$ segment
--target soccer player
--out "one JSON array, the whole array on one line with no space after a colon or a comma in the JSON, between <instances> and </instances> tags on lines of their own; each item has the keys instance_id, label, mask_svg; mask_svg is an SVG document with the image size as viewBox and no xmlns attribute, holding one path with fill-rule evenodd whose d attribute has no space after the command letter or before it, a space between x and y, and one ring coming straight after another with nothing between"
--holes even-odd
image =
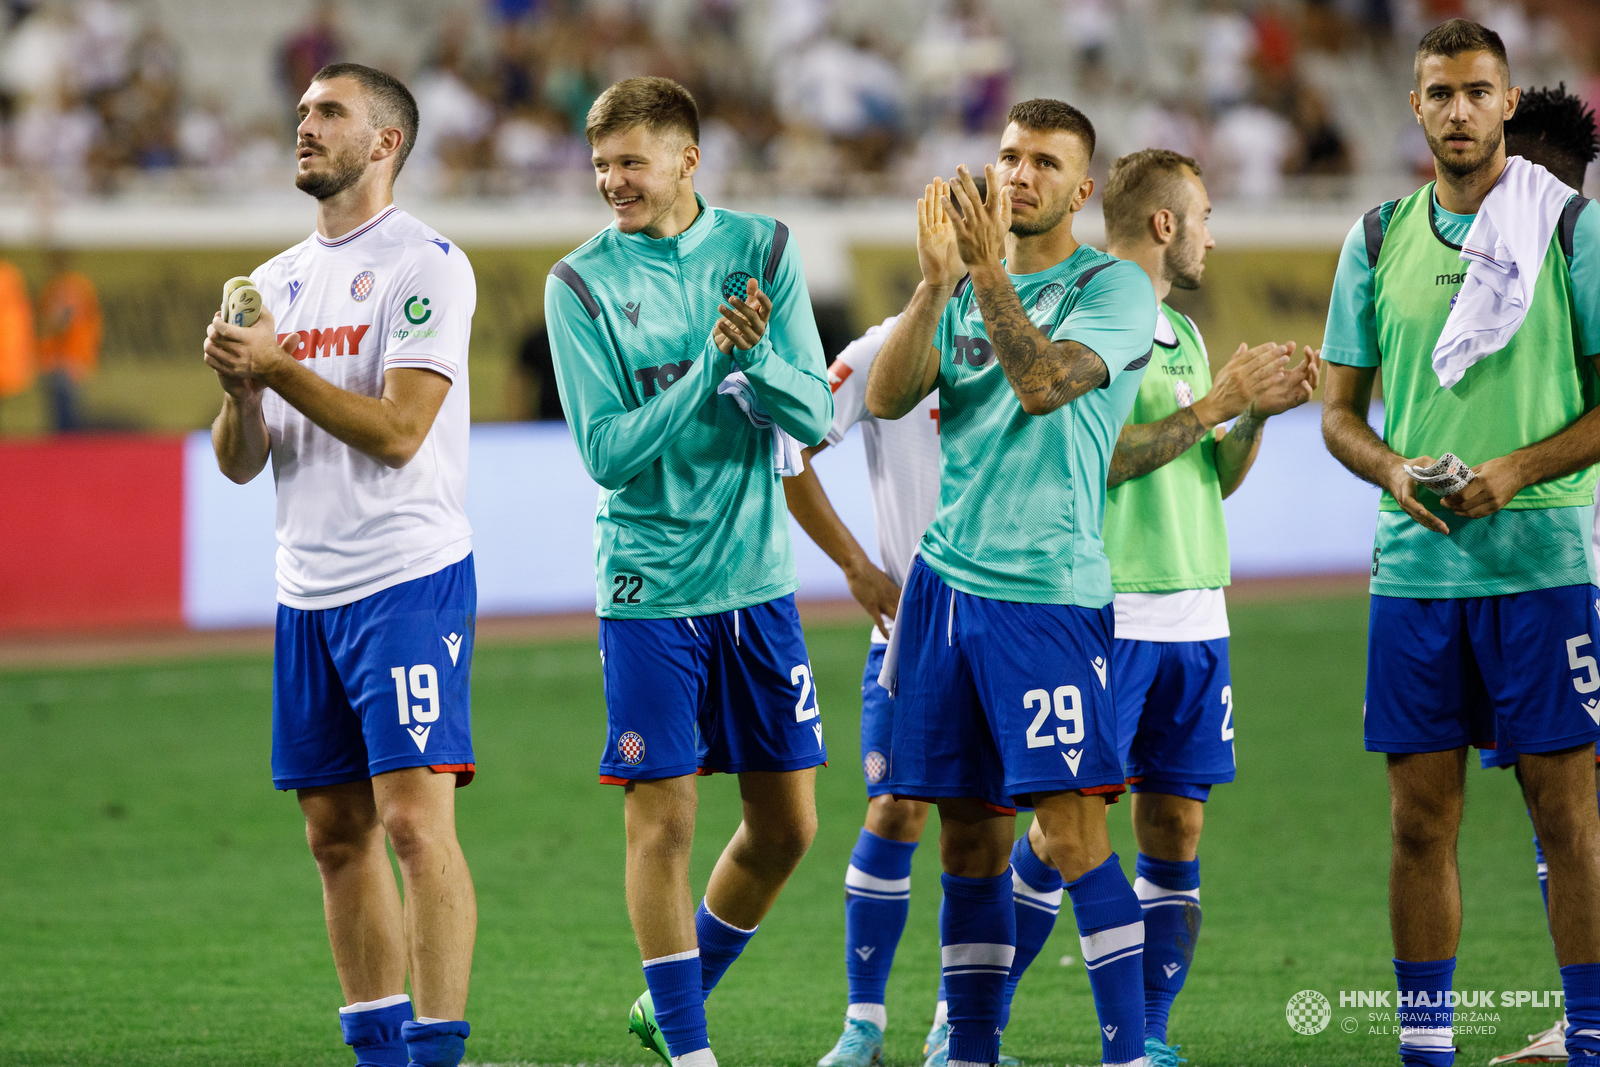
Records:
<instances>
[{"instance_id":1,"label":"soccer player","mask_svg":"<svg viewBox=\"0 0 1600 1067\"><path fill-rule=\"evenodd\" d=\"M874 622L862 682L861 759L868 797L867 814L845 875L846 965L849 994L844 1031L833 1049L820 1059L818 1067L866 1067L881 1058L887 1017L884 1001L885 986L908 914L912 857L927 821L929 804L914 799L898 800L887 789L893 701L878 682L901 587L920 538L933 516L939 495L939 404L936 390L899 420L877 420L865 408L866 383L873 362L899 316L891 316L845 348L827 370L834 397L834 420L823 443L806 450L806 471L785 481L786 504L799 524L845 573L853 595ZM810 462L813 455L840 440L859 422L865 446L882 569L876 567L833 509Z\"/></svg>"},{"instance_id":2,"label":"soccer player","mask_svg":"<svg viewBox=\"0 0 1600 1067\"><path fill-rule=\"evenodd\" d=\"M1136 266L1077 243L1071 221L1094 189L1087 173L1096 134L1086 117L1070 104L1037 98L1012 107L983 199L963 167L954 184L932 183L918 206L918 252L923 278L871 371L866 405L878 419L899 419L936 388L940 391L942 465L940 507L908 575L890 654L898 659L889 783L894 796L935 799L940 807L944 901L941 913L942 972L948 1000L950 1064L997 1062L1005 983L1016 951L1010 863L1016 803L1034 805L1050 859L1068 882L1100 1018L1104 1063L1121 1064L1142 1060L1142 922L1139 902L1109 847L1105 803L1125 790L1111 692L1112 586L1101 538L1106 476L1113 447L1150 358L1156 305L1149 278Z\"/></svg>"},{"instance_id":3,"label":"soccer player","mask_svg":"<svg viewBox=\"0 0 1600 1067\"><path fill-rule=\"evenodd\" d=\"M545 306L559 391L578 450L601 490L596 533L601 652L609 720L600 781L625 786L627 904L644 961L647 991L634 1006L629 1025L646 1046L679 1067L712 1065L703 1002L744 947L815 837L814 776L826 753L810 666L792 594L797 586L780 475L793 472L800 446L821 442L832 419L832 401L802 268L786 227L770 218L711 208L694 191L700 123L691 94L669 79L626 78L607 89L590 109L586 128L598 188L616 222L556 265L546 283ZM744 820L721 856L697 911L687 882L696 804L695 774L738 773Z\"/></svg>"},{"instance_id":4,"label":"soccer player","mask_svg":"<svg viewBox=\"0 0 1600 1067\"><path fill-rule=\"evenodd\" d=\"M317 232L254 271L266 307L253 327L212 321L204 351L226 394L211 433L219 467L234 482L247 483L271 460L277 488L278 596L273 699L273 777L276 788L296 790L323 885L326 922L344 998L340 1026L362 1067L455 1067L470 1029L464 1017L476 927L476 897L454 828L454 791L476 772L470 733L470 672L477 601L470 528L464 511L470 422L466 359L476 294L473 270L459 247L393 205L392 186L416 137L418 114L413 96L397 79L369 67L340 62L320 70L299 104L296 186L317 200ZM405 903L396 889L385 838L399 860Z\"/></svg>"},{"instance_id":5,"label":"soccer player","mask_svg":"<svg viewBox=\"0 0 1600 1067\"><path fill-rule=\"evenodd\" d=\"M1168 150L1148 149L1120 158L1112 167L1103 199L1109 253L1142 266L1160 299L1153 356L1110 462L1104 536L1115 594L1115 640L1112 670L1121 757L1133 795L1131 816L1138 846L1135 889L1144 913L1144 1054L1147 1067L1176 1067L1178 1046L1167 1044L1169 1009L1188 975L1201 923L1198 848L1205 805L1213 785L1233 781L1235 769L1227 619L1223 588L1231 580L1222 500L1239 487L1257 456L1265 420L1308 401L1319 380L1320 362L1309 348L1296 368L1284 370L1295 345L1241 346L1212 383L1204 341L1192 320L1163 303L1171 289L1198 289L1212 240L1207 223L1211 207L1197 161ZM1041 950L1054 925L1063 882L1044 856L1044 837L1037 822L1012 851L1018 948L1007 988L1007 1009L1021 974ZM1220 424L1237 417L1231 432Z\"/></svg>"},{"instance_id":6,"label":"soccer player","mask_svg":"<svg viewBox=\"0 0 1600 1067\"><path fill-rule=\"evenodd\" d=\"M1322 423L1329 450L1351 471L1383 489L1375 541L1364 732L1368 750L1386 752L1394 831L1389 904L1401 1001L1440 1005L1451 984L1461 917L1455 845L1462 811L1466 746L1508 744L1518 752L1524 790L1549 869L1549 916L1569 1012L1567 1050L1574 1064L1600 1065L1600 817L1595 798L1593 693L1600 685L1592 651L1600 629L1590 544L1600 417L1591 411L1600 346L1600 215L1581 198L1567 198L1540 264L1531 296L1526 317L1504 346L1466 367L1452 388L1444 388L1433 366L1434 350L1463 287L1462 243L1507 168L1503 129L1519 105L1499 36L1472 22L1451 19L1428 33L1417 48L1411 103L1435 157L1436 180L1410 196L1375 208L1353 228L1340 256L1322 355L1329 364ZM1443 1065L1453 1062L1450 1010L1401 1007L1400 1053L1405 1064ZM1463 491L1441 498L1416 484L1404 466L1431 464L1447 451L1472 464L1476 477ZM1382 364L1386 421L1382 439L1365 422L1374 378Z\"/></svg>"},{"instance_id":7,"label":"soccer player","mask_svg":"<svg viewBox=\"0 0 1600 1067\"><path fill-rule=\"evenodd\" d=\"M866 383L874 360L899 318L897 314L872 327L843 350L827 370L834 401L834 420L825 441L806 452L806 470L784 482L788 508L799 524L845 573L853 595L874 622L862 682L861 755L869 808L845 877L847 1002L845 1029L835 1047L819 1061L819 1067L865 1067L881 1057L887 1017L884 1001L886 983L908 914L911 860L928 818L928 802L896 798L888 791L887 776L892 727L892 697L878 682L902 584L919 540L936 511L939 489L939 402L937 389L900 420L878 420L865 408ZM876 567L834 510L810 462L813 455L838 442L859 422L865 448L880 555L886 569ZM944 1042L946 1003L941 995L925 1053ZM986 195L983 178L974 179L981 195Z\"/></svg>"},{"instance_id":8,"label":"soccer player","mask_svg":"<svg viewBox=\"0 0 1600 1067\"><path fill-rule=\"evenodd\" d=\"M1513 117L1505 123L1506 152L1547 168L1558 178L1575 190L1583 188L1586 170L1600 149L1594 112L1580 99L1567 93L1563 84L1557 87L1524 92ZM1548 1030L1530 1036L1526 1048L1491 1060L1491 1064L1560 1061L1566 1059L1565 1040L1566 1019L1564 1015ZM1512 768L1521 782L1517 753L1508 743L1479 753L1482 767ZM1542 849L1535 836L1536 874L1548 908L1547 869ZM1600 789L1600 768L1597 768L1597 789Z\"/></svg>"}]
</instances>

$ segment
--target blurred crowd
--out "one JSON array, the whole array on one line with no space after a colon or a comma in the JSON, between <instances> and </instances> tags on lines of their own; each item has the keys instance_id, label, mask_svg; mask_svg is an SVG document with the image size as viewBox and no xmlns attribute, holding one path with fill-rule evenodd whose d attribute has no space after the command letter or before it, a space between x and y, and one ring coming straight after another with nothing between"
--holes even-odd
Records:
<instances>
[{"instance_id":1,"label":"blurred crowd","mask_svg":"<svg viewBox=\"0 0 1600 1067\"><path fill-rule=\"evenodd\" d=\"M1457 14L1479 19L1503 34L1522 84L1552 84L1560 77L1600 105L1600 2L1592 0L519 0L448 4L372 0L358 9L326 0L274 9L297 21L272 38L233 40L229 47L270 49L273 86L267 93L235 93L192 74L208 33L180 13L210 0L6 0L0 21L0 190L42 181L68 195L108 195L155 182L218 192L284 187L292 165L293 105L320 65L346 58L375 64L406 78L418 97L423 126L405 180L435 196L578 192L590 182L583 125L590 102L610 82L639 73L672 76L694 91L703 115L701 188L712 195L867 195L917 190L929 175L993 158L993 138L1010 103L1023 96L1056 94L1080 104L1102 131L1101 163L1142 146L1168 147L1199 158L1221 196L1341 195L1354 177L1409 175L1427 164L1427 148L1404 106L1412 45L1429 26ZM409 56L373 43L387 18L420 45Z\"/></svg>"}]
</instances>

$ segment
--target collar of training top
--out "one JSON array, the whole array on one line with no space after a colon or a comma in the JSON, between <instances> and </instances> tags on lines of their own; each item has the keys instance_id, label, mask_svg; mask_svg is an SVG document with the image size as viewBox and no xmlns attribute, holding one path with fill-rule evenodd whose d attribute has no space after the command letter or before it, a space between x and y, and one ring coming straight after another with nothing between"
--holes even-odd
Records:
<instances>
[{"instance_id":1,"label":"collar of training top","mask_svg":"<svg viewBox=\"0 0 1600 1067\"><path fill-rule=\"evenodd\" d=\"M617 231L619 237L626 242L629 249L645 255L661 258L690 254L707 236L716 224L716 209L709 207L697 191L695 198L700 213L686 230L676 236L658 239L649 237L642 232L628 234Z\"/></svg>"}]
</instances>

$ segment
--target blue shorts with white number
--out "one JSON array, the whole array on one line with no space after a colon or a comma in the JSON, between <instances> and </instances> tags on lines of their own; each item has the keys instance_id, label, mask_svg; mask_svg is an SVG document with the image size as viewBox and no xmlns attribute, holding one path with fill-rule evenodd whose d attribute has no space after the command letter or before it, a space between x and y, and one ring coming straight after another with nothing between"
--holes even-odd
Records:
<instances>
[{"instance_id":1,"label":"blue shorts with white number","mask_svg":"<svg viewBox=\"0 0 1600 1067\"><path fill-rule=\"evenodd\" d=\"M1101 609L998 601L954 590L918 556L909 574L896 627L901 630L889 784L895 796L915 798L972 798L996 808L1010 808L1037 792L1069 790L1117 795L1126 790L1118 754L1116 714L1111 690L1113 611L1109 605Z\"/></svg>"},{"instance_id":2,"label":"blue shorts with white number","mask_svg":"<svg viewBox=\"0 0 1600 1067\"><path fill-rule=\"evenodd\" d=\"M889 755L891 751L893 723L893 698L879 683L887 644L871 644L862 677L861 744L862 765L868 796L875 797L892 793L888 781Z\"/></svg>"},{"instance_id":3,"label":"blue shorts with white number","mask_svg":"<svg viewBox=\"0 0 1600 1067\"><path fill-rule=\"evenodd\" d=\"M814 683L793 594L764 603L708 616L635 620L600 619L600 641L609 733L599 768L600 781L612 784L716 772L787 771L822 765L827 759Z\"/></svg>"},{"instance_id":4,"label":"blue shorts with white number","mask_svg":"<svg viewBox=\"0 0 1600 1067\"><path fill-rule=\"evenodd\" d=\"M475 772L470 719L470 678L477 598L473 556L468 557L431 575L405 582L344 606L306 611L278 605L274 661L272 770L275 788L286 790L360 781L393 770L422 766L457 773L457 785L467 785Z\"/></svg>"},{"instance_id":5,"label":"blue shorts with white number","mask_svg":"<svg viewBox=\"0 0 1600 1067\"><path fill-rule=\"evenodd\" d=\"M1233 781L1235 774L1231 688L1227 637L1207 641L1167 642L1116 639L1113 658L1120 753L1131 790L1135 792L1158 792L1205 801L1213 784Z\"/></svg>"},{"instance_id":6,"label":"blue shorts with white number","mask_svg":"<svg viewBox=\"0 0 1600 1067\"><path fill-rule=\"evenodd\" d=\"M1573 585L1491 597L1423 600L1373 595L1371 599L1364 737L1367 750L1397 753L1442 751L1469 745L1491 749L1501 741L1514 751L1539 754L1580 746L1600 737L1600 591L1590 585Z\"/></svg>"}]
</instances>

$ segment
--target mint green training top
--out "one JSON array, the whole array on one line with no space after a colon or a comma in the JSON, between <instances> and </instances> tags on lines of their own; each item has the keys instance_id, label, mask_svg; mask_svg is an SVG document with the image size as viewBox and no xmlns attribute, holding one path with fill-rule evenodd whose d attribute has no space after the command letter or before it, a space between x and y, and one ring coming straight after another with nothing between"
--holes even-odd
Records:
<instances>
[{"instance_id":1,"label":"mint green training top","mask_svg":"<svg viewBox=\"0 0 1600 1067\"><path fill-rule=\"evenodd\" d=\"M1384 204L1354 226L1344 245L1335 279L1322 357L1336 364L1382 368L1386 443L1405 456L1438 455L1450 450L1473 466L1560 432L1594 406L1597 383L1591 357L1600 354L1600 209L1575 197L1547 251L1528 318L1506 347L1475 364L1451 390L1442 389L1431 366L1432 351L1468 270L1458 253L1476 217L1448 212L1437 203L1432 182L1405 199ZM1415 598L1479 598L1594 581L1589 548L1595 479L1592 469L1522 490L1501 512L1470 521L1445 510L1432 493L1420 488L1417 498L1450 526L1450 535L1437 534L1415 523L1386 492L1382 495L1373 552L1371 591L1379 595Z\"/></svg>"},{"instance_id":2,"label":"mint green training top","mask_svg":"<svg viewBox=\"0 0 1600 1067\"><path fill-rule=\"evenodd\" d=\"M1121 428L1132 406L1151 355L1157 306L1151 281L1139 266L1082 245L1061 263L1028 275L1008 275L1029 321L1053 341L1074 340L1093 351L1104 362L1109 380L1047 415L1026 414L994 352L971 282L964 279L945 307L934 341L941 357L938 379L942 462L939 508L919 548L928 565L955 589L994 600L1101 608L1113 600L1110 568L1102 539L1108 466Z\"/></svg>"},{"instance_id":3,"label":"mint green training top","mask_svg":"<svg viewBox=\"0 0 1600 1067\"><path fill-rule=\"evenodd\" d=\"M701 213L684 233L661 240L608 228L556 264L546 281L545 308L558 389L584 467L601 486L596 523L597 611L603 618L630 619L701 616L757 604L791 593L797 586L782 479L775 469L771 429L756 429L731 396L717 394L717 387L732 370L743 370L771 418L807 446L823 441L833 418L832 398L804 275L787 228L769 217L711 208L697 195ZM773 303L766 334L751 350L723 356L710 339L720 305L732 295L744 296L748 279L755 278Z\"/></svg>"}]
</instances>

